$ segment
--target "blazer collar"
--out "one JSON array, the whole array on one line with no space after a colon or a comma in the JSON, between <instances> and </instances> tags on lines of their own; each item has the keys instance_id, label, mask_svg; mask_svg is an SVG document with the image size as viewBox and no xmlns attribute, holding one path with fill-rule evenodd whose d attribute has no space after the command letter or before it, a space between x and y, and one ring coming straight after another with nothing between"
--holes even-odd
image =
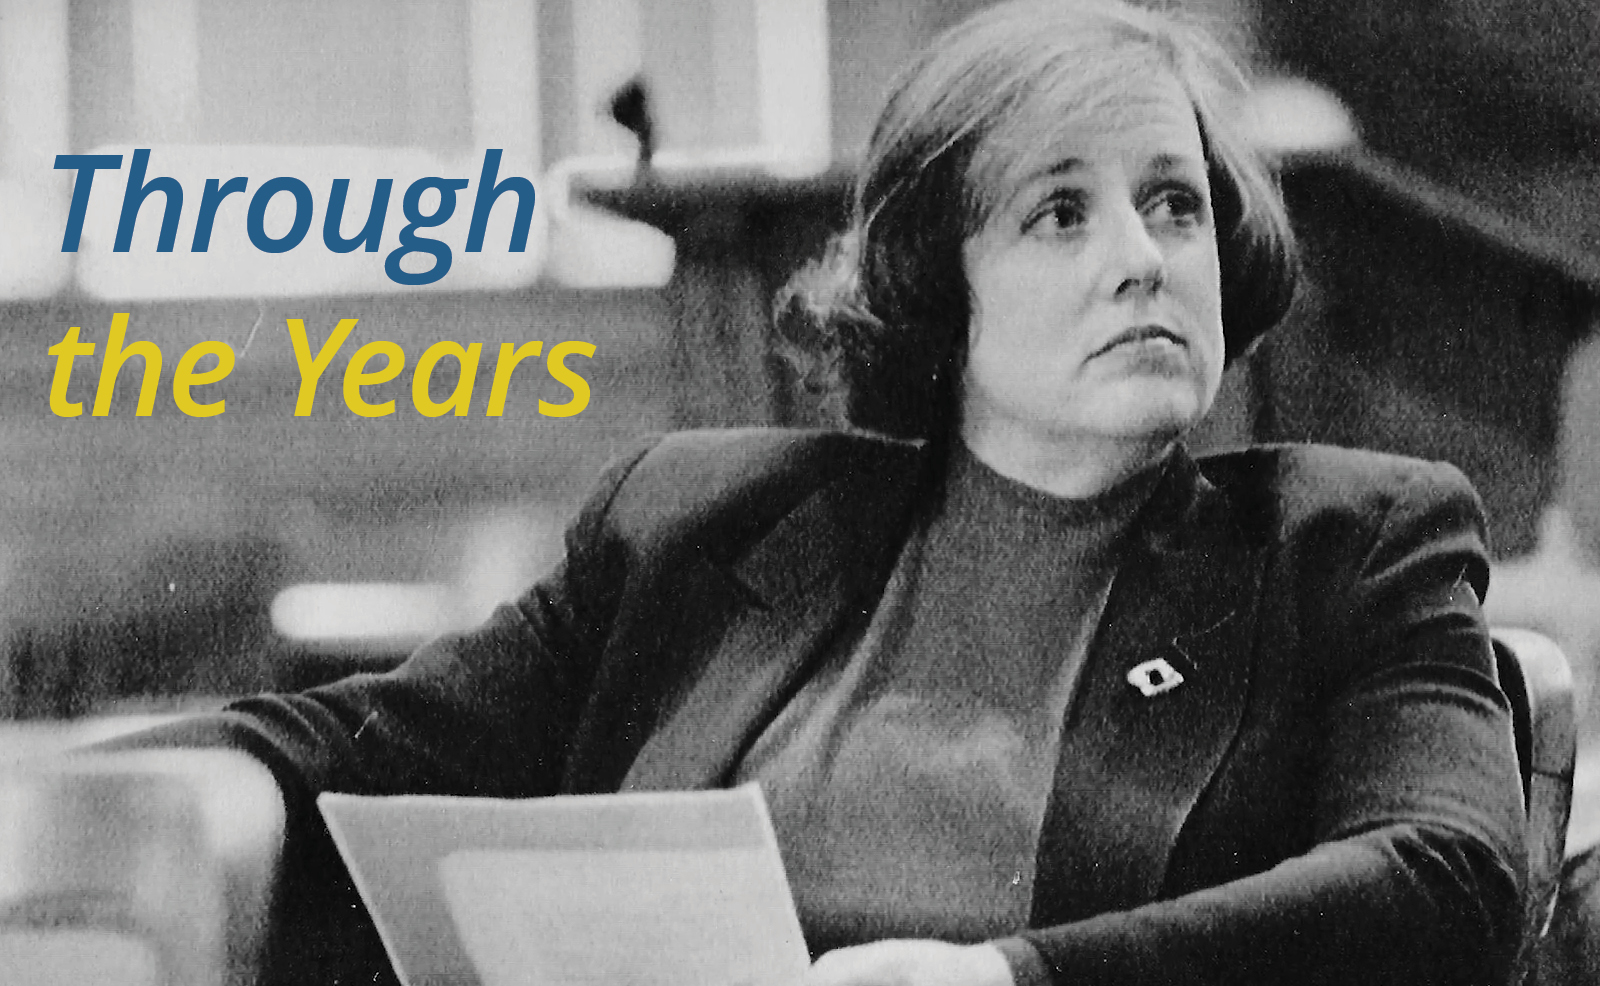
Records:
<instances>
[{"instance_id":1,"label":"blazer collar","mask_svg":"<svg viewBox=\"0 0 1600 986\"><path fill-rule=\"evenodd\" d=\"M803 671L826 651L826 643L847 624L870 617L880 588L908 532L919 491L930 478L931 456L923 446L872 441L869 454L812 493L745 553L722 563L707 557L682 577L734 602L725 632L692 687L643 746L623 782L624 789L693 789L720 785L744 751L806 677Z\"/></svg>"},{"instance_id":2,"label":"blazer collar","mask_svg":"<svg viewBox=\"0 0 1600 986\"><path fill-rule=\"evenodd\" d=\"M770 608L807 610L835 596L834 588L850 590L888 574L867 563L885 549L898 549L910 525L911 510L924 494L931 493L942 479L943 453L933 445L870 441L871 456L810 495L743 554L726 562L726 572L760 605ZM1181 444L1173 450L1134 526L1135 551L1158 556L1180 554L1197 546L1201 516L1219 506L1220 493L1203 475L1198 465Z\"/></svg>"}]
</instances>

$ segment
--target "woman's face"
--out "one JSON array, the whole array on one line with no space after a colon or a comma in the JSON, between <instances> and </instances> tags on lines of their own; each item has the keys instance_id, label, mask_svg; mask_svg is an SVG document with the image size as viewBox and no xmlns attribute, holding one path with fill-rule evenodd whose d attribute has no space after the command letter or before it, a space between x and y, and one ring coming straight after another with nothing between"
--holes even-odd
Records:
<instances>
[{"instance_id":1,"label":"woman's face","mask_svg":"<svg viewBox=\"0 0 1600 986\"><path fill-rule=\"evenodd\" d=\"M1021 442L1036 449L1082 447L1083 439L1140 442L1162 447L1198 421L1209 409L1219 384L1224 358L1217 249L1203 149L1195 112L1176 81L1156 75L1137 85L1107 124L1072 126L1000 201L983 228L964 244L964 267L974 301L962 398L962 429L969 442Z\"/></svg>"}]
</instances>

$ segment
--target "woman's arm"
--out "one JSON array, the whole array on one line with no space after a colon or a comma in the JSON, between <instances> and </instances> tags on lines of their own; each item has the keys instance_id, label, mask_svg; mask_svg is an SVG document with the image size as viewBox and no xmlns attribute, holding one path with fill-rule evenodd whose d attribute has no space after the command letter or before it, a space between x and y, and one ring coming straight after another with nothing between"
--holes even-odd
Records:
<instances>
[{"instance_id":1,"label":"woman's arm","mask_svg":"<svg viewBox=\"0 0 1600 986\"><path fill-rule=\"evenodd\" d=\"M1415 474L1394 496L1342 597L1326 600L1324 626L1306 626L1306 655L1319 655L1344 670L1315 727L1321 758L1315 779L1315 847L1258 875L1134 909L1027 934L1061 982L1158 983L1502 983L1519 943L1521 886L1525 868L1518 772L1506 701L1495 680L1492 651L1478 605L1489 575L1478 499L1454 468L1431 466Z\"/></svg>"},{"instance_id":2,"label":"woman's arm","mask_svg":"<svg viewBox=\"0 0 1600 986\"><path fill-rule=\"evenodd\" d=\"M116 741L110 747L227 747L241 750L266 763L283 790L293 829L311 813L315 795L328 789L358 793L441 793L492 796L530 796L554 791L561 775L565 744L598 656L619 580L610 571L616 560L605 535L606 510L649 444L611 465L567 532L564 563L513 603L503 605L478 629L432 641L389 674L356 676L297 694L256 696L235 702L219 715L195 718Z\"/></svg>"}]
</instances>

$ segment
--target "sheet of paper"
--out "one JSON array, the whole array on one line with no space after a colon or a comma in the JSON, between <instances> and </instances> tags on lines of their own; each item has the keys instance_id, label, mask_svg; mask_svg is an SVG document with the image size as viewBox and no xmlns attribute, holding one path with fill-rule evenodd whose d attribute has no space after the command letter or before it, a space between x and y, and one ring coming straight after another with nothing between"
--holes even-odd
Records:
<instances>
[{"instance_id":1,"label":"sheet of paper","mask_svg":"<svg viewBox=\"0 0 1600 986\"><path fill-rule=\"evenodd\" d=\"M373 798L326 794L317 801L403 981L410 986L594 986L622 983L658 986L787 986L803 976L808 958L760 790L752 785L729 791L628 794L522 800L417 797Z\"/></svg>"}]
</instances>

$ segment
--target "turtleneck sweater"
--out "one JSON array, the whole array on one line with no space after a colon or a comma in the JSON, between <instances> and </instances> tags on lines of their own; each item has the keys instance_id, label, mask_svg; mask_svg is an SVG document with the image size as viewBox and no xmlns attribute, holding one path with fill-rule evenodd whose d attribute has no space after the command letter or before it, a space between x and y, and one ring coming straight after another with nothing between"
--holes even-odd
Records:
<instances>
[{"instance_id":1,"label":"turtleneck sweater","mask_svg":"<svg viewBox=\"0 0 1600 986\"><path fill-rule=\"evenodd\" d=\"M1027 927L1038 841L1054 775L1062 722L1112 583L1124 535L1155 484L1159 468L1149 469L1090 499L1062 499L999 474L958 444L951 451L944 487L912 529L872 614L857 633L846 635L753 744L736 771L735 782L759 781L768 802L803 929L812 953L885 938L916 937L972 942L1011 936Z\"/></svg>"}]
</instances>

